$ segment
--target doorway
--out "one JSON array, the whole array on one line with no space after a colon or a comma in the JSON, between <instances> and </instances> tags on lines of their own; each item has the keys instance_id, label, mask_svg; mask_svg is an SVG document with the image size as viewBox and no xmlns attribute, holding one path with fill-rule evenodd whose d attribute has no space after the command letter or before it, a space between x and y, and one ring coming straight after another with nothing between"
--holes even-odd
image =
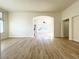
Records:
<instances>
[{"instance_id":1,"label":"doorway","mask_svg":"<svg viewBox=\"0 0 79 59\"><path fill-rule=\"evenodd\" d=\"M64 31L63 30L64 36L65 38L69 38L69 19L67 19L63 21L63 29Z\"/></svg>"},{"instance_id":2,"label":"doorway","mask_svg":"<svg viewBox=\"0 0 79 59\"><path fill-rule=\"evenodd\" d=\"M33 23L34 33L34 37L37 39L53 39L54 37L54 18L49 16L38 16L33 18Z\"/></svg>"}]
</instances>

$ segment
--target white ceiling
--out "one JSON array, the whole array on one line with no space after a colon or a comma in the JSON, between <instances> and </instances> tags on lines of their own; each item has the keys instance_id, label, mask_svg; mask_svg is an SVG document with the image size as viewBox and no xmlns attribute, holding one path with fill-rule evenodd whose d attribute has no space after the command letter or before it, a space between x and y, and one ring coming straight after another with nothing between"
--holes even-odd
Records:
<instances>
[{"instance_id":1,"label":"white ceiling","mask_svg":"<svg viewBox=\"0 0 79 59\"><path fill-rule=\"evenodd\" d=\"M9 11L55 11L53 12L57 11L60 11L66 8L70 5L76 1L77 0L0 0L0 6L5 9Z\"/></svg>"}]
</instances>

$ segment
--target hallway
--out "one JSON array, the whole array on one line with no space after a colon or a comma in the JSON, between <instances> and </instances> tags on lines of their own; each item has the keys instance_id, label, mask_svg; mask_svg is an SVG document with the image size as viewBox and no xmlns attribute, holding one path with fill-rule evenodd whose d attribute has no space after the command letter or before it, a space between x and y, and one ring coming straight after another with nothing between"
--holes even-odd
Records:
<instances>
[{"instance_id":1,"label":"hallway","mask_svg":"<svg viewBox=\"0 0 79 59\"><path fill-rule=\"evenodd\" d=\"M49 40L45 41L47 40L43 41L45 40L41 41L30 38L22 38L24 39L18 38L20 39L16 38L18 39L11 39L3 40L1 44L2 44L1 47L2 49L3 47L2 51L1 55L2 54L1 58L2 56L2 59L79 59L79 43L72 41L67 40L67 38L56 38L53 40Z\"/></svg>"}]
</instances>

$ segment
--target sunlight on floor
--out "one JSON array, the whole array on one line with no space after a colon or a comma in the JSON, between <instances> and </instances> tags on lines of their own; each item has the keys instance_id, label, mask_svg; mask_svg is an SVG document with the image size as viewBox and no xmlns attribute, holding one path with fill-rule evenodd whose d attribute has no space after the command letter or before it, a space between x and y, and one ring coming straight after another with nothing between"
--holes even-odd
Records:
<instances>
[{"instance_id":1,"label":"sunlight on floor","mask_svg":"<svg viewBox=\"0 0 79 59\"><path fill-rule=\"evenodd\" d=\"M41 43L48 43L53 42L54 38L55 37L50 37L50 39L47 37L48 38L44 37L40 37L35 39L37 40L37 41Z\"/></svg>"}]
</instances>

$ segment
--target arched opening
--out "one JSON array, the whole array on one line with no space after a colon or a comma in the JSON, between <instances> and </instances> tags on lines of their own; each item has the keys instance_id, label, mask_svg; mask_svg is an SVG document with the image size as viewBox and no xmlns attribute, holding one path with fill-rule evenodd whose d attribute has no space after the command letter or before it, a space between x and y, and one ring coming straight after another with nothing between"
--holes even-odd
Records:
<instances>
[{"instance_id":1,"label":"arched opening","mask_svg":"<svg viewBox=\"0 0 79 59\"><path fill-rule=\"evenodd\" d=\"M38 16L33 18L33 23L34 33L34 37L37 39L42 39L40 40L47 39L53 39L54 37L54 18L50 16Z\"/></svg>"}]
</instances>

